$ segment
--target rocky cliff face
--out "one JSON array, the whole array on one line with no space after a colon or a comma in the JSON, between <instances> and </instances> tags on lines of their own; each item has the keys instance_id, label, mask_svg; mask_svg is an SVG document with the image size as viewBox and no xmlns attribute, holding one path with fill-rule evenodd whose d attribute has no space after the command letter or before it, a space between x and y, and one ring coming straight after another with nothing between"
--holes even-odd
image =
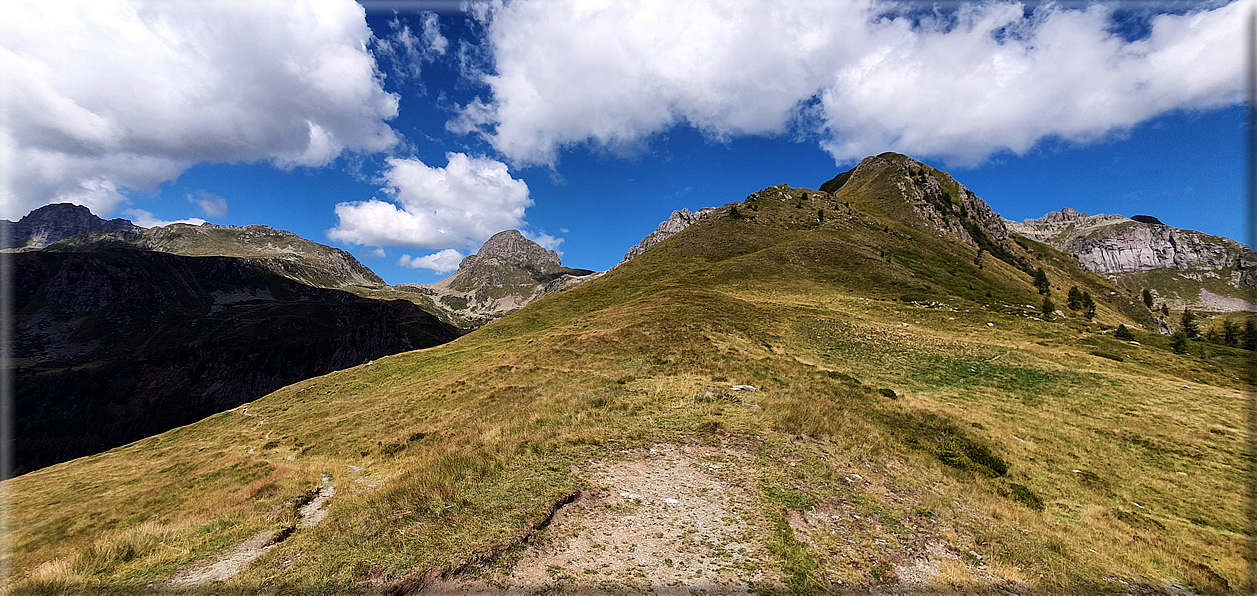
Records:
<instances>
[{"instance_id":1,"label":"rocky cliff face","mask_svg":"<svg viewBox=\"0 0 1257 596\"><path fill-rule=\"evenodd\" d=\"M401 351L439 345L460 334L411 302L371 300L342 291L312 287L279 275L255 261L229 257L190 257L109 245L86 251L27 251L13 255L16 465L31 469L94 453L181 425L252 400L288 384Z\"/></svg>"},{"instance_id":2,"label":"rocky cliff face","mask_svg":"<svg viewBox=\"0 0 1257 596\"><path fill-rule=\"evenodd\" d=\"M92 214L88 208L68 203L45 205L22 217L17 223L0 219L0 227L8 228L8 243L1 248L41 248L65 239L83 234L96 233L101 234L135 232L142 229L125 219L104 220Z\"/></svg>"},{"instance_id":3,"label":"rocky cliff face","mask_svg":"<svg viewBox=\"0 0 1257 596\"><path fill-rule=\"evenodd\" d=\"M668 219L660 223L654 231L647 236L637 245L628 250L620 264L626 263L644 252L651 247L665 240L718 210L711 207L701 209L697 212L691 212L687 209L672 212Z\"/></svg>"},{"instance_id":4,"label":"rocky cliff face","mask_svg":"<svg viewBox=\"0 0 1257 596\"><path fill-rule=\"evenodd\" d=\"M1085 266L1132 290L1149 289L1173 308L1188 308L1219 311L1254 310L1254 306L1247 301L1257 286L1257 254L1234 240L1168 226L1148 215L1136 220L1117 215L1091 215L1067 208L1035 219L1006 223L1014 232L1072 254Z\"/></svg>"},{"instance_id":5,"label":"rocky cliff face","mask_svg":"<svg viewBox=\"0 0 1257 596\"><path fill-rule=\"evenodd\" d=\"M478 252L463 259L457 271L448 278L430 285L402 284L397 288L427 295L448 319L465 328L477 327L521 308L543 296L570 288L594 277L594 271L563 267L556 252L546 249L526 238L516 230L507 230L496 234L486 241Z\"/></svg>"}]
</instances>

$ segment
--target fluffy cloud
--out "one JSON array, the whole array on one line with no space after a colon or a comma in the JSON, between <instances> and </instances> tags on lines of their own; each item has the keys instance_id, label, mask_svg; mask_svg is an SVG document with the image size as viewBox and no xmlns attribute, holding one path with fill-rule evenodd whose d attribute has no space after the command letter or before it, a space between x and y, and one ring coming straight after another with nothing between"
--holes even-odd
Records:
<instances>
[{"instance_id":1,"label":"fluffy cloud","mask_svg":"<svg viewBox=\"0 0 1257 596\"><path fill-rule=\"evenodd\" d=\"M425 256L412 258L409 254L402 255L398 264L403 267L428 269L438 273L446 273L456 270L464 257L461 253L453 249L446 249Z\"/></svg>"},{"instance_id":2,"label":"fluffy cloud","mask_svg":"<svg viewBox=\"0 0 1257 596\"><path fill-rule=\"evenodd\" d=\"M559 250L559 246L564 242L563 238L553 236L544 232L535 232L528 230L522 230L521 233L524 237L536 243L545 249L554 251L561 257L563 253ZM566 229L562 232L566 233Z\"/></svg>"},{"instance_id":3,"label":"fluffy cloud","mask_svg":"<svg viewBox=\"0 0 1257 596\"><path fill-rule=\"evenodd\" d=\"M0 153L6 154L5 176L0 185L1 218L20 214L43 203L75 200L105 215L125 201L120 189L153 189L199 161L230 162L268 160L282 167L325 165L346 150L377 152L396 145L397 137L386 121L397 115L398 97L384 91L373 57L365 48L371 36L362 7L351 0L309 0L279 3L230 0L219 2L170 2L162 0L62 1L19 0L6 4L5 18L0 20L0 86L6 92L6 117L0 125Z\"/></svg>"},{"instance_id":4,"label":"fluffy cloud","mask_svg":"<svg viewBox=\"0 0 1257 596\"><path fill-rule=\"evenodd\" d=\"M505 164L496 160L457 153L447 153L448 164L443 168L431 167L416 159L389 158L383 175L385 200L374 198L369 201L341 203L334 208L339 224L328 232L329 239L352 244L382 246L402 246L431 249L459 249L482 242L496 232L521 226L526 208L533 205L526 182L511 177Z\"/></svg>"},{"instance_id":5,"label":"fluffy cloud","mask_svg":"<svg viewBox=\"0 0 1257 596\"><path fill-rule=\"evenodd\" d=\"M190 218L171 221L158 219L155 215L148 211L140 209L129 209L122 212L131 222L140 227L147 228L160 227L180 223L192 225L202 225L207 221L199 218Z\"/></svg>"},{"instance_id":6,"label":"fluffy cloud","mask_svg":"<svg viewBox=\"0 0 1257 596\"><path fill-rule=\"evenodd\" d=\"M736 135L799 133L814 136L836 160L844 161L887 150L938 156L959 164L975 163L999 151L1025 152L1045 137L1089 141L1171 110L1207 108L1241 101L1243 21L1256 2L1249 0L1151 19L1149 36L1130 42L1113 32L1112 8L1099 3L1080 9L1044 2L1027 17L1020 3L962 4L951 16L895 15L902 5L877 1L781 3L775 0L601 3L572 0L523 1L481 5L491 63L479 79L489 88L490 98L470 101L447 127L454 132L480 132L506 157L519 164L554 165L559 148L586 143L612 148L633 145L674 125L692 125L716 140Z\"/></svg>"},{"instance_id":7,"label":"fluffy cloud","mask_svg":"<svg viewBox=\"0 0 1257 596\"><path fill-rule=\"evenodd\" d=\"M187 200L197 205L207 216L220 218L225 217L228 213L228 206L225 198L213 194L203 190L196 193L187 193Z\"/></svg>"}]
</instances>

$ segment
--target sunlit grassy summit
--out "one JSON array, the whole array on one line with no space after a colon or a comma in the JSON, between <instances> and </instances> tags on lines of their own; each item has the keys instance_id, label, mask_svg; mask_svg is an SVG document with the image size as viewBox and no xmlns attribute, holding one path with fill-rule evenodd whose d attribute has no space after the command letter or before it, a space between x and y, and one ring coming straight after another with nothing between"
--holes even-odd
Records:
<instances>
[{"instance_id":1,"label":"sunlit grassy summit","mask_svg":"<svg viewBox=\"0 0 1257 596\"><path fill-rule=\"evenodd\" d=\"M887 588L919 592L1225 592L1244 589L1243 349L1218 344L1174 354L1142 297L1093 274L1070 255L1011 233L985 203L947 174L900 155L884 153L815 189L776 185L739 198L594 280L536 302L445 345L393 356L288 386L252 403L107 452L46 468L6 482L13 515L8 557L15 593L395 593L502 591L635 592L684 589L822 592ZM1067 307L1044 313L1045 295L1062 304L1073 287L1095 299L1090 318Z\"/></svg>"}]
</instances>

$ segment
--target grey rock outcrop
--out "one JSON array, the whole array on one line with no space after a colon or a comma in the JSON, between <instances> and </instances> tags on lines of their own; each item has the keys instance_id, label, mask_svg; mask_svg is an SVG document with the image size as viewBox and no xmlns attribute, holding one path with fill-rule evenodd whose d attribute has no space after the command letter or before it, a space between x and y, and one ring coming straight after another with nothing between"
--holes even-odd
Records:
<instances>
[{"instance_id":1,"label":"grey rock outcrop","mask_svg":"<svg viewBox=\"0 0 1257 596\"><path fill-rule=\"evenodd\" d=\"M1257 255L1243 245L1230 239L1164 225L1136 221L1119 215L1090 215L1068 208L1037 219L1027 219L1020 223L1008 222L1009 228L1025 236L1073 254L1087 267L1100 274L1118 274L1147 271L1171 267L1183 272L1224 270L1229 268L1250 269L1257 263Z\"/></svg>"},{"instance_id":2,"label":"grey rock outcrop","mask_svg":"<svg viewBox=\"0 0 1257 596\"><path fill-rule=\"evenodd\" d=\"M1234 240L1152 222L1148 218L1138 221L1119 215L1089 215L1069 208L1034 219L1005 223L1012 231L1076 256L1087 268L1133 289L1150 288L1168 300L1172 307L1208 310L1250 310L1247 300L1257 288L1257 253Z\"/></svg>"},{"instance_id":3,"label":"grey rock outcrop","mask_svg":"<svg viewBox=\"0 0 1257 596\"><path fill-rule=\"evenodd\" d=\"M401 284L395 288L426 296L432 306L443 314L445 319L462 328L478 327L519 309L544 296L575 287L597 276L593 271L564 267L556 251L548 250L526 238L518 230L507 230L498 233L487 240L477 253L464 258L456 272L447 278L432 284Z\"/></svg>"},{"instance_id":4,"label":"grey rock outcrop","mask_svg":"<svg viewBox=\"0 0 1257 596\"><path fill-rule=\"evenodd\" d=\"M678 233L718 210L715 206L701 209L697 212L690 212L687 208L672 212L668 219L660 223L654 231L647 236L637 245L628 250L620 264L626 263L655 245Z\"/></svg>"}]
</instances>

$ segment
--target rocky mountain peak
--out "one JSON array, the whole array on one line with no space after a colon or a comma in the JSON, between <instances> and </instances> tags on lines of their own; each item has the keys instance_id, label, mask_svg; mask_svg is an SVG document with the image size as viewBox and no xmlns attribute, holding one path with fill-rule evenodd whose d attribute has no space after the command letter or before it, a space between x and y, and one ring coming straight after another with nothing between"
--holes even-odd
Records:
<instances>
[{"instance_id":1,"label":"rocky mountain peak","mask_svg":"<svg viewBox=\"0 0 1257 596\"><path fill-rule=\"evenodd\" d=\"M505 230L487 239L478 252L463 259L457 271L449 277L432 284L401 284L401 289L428 295L434 307L443 312L450 320L463 327L476 327L510 313L545 295L559 292L592 278L593 271L563 267L556 251L546 249L525 237L517 230Z\"/></svg>"},{"instance_id":2,"label":"rocky mountain peak","mask_svg":"<svg viewBox=\"0 0 1257 596\"><path fill-rule=\"evenodd\" d=\"M67 238L83 234L94 233L138 232L143 229L124 219L103 220L92 213L87 207L69 203L58 203L43 206L34 210L16 222L0 220L0 224L9 228L9 244L2 248L19 248L23 247L40 248Z\"/></svg>"},{"instance_id":3,"label":"rocky mountain peak","mask_svg":"<svg viewBox=\"0 0 1257 596\"><path fill-rule=\"evenodd\" d=\"M478 253L467 257L460 264L460 270L467 269L477 264L494 262L493 263L515 267L527 267L539 272L547 272L561 268L561 260L555 251L546 249L526 238L517 230L512 229L497 233L484 242Z\"/></svg>"}]
</instances>

